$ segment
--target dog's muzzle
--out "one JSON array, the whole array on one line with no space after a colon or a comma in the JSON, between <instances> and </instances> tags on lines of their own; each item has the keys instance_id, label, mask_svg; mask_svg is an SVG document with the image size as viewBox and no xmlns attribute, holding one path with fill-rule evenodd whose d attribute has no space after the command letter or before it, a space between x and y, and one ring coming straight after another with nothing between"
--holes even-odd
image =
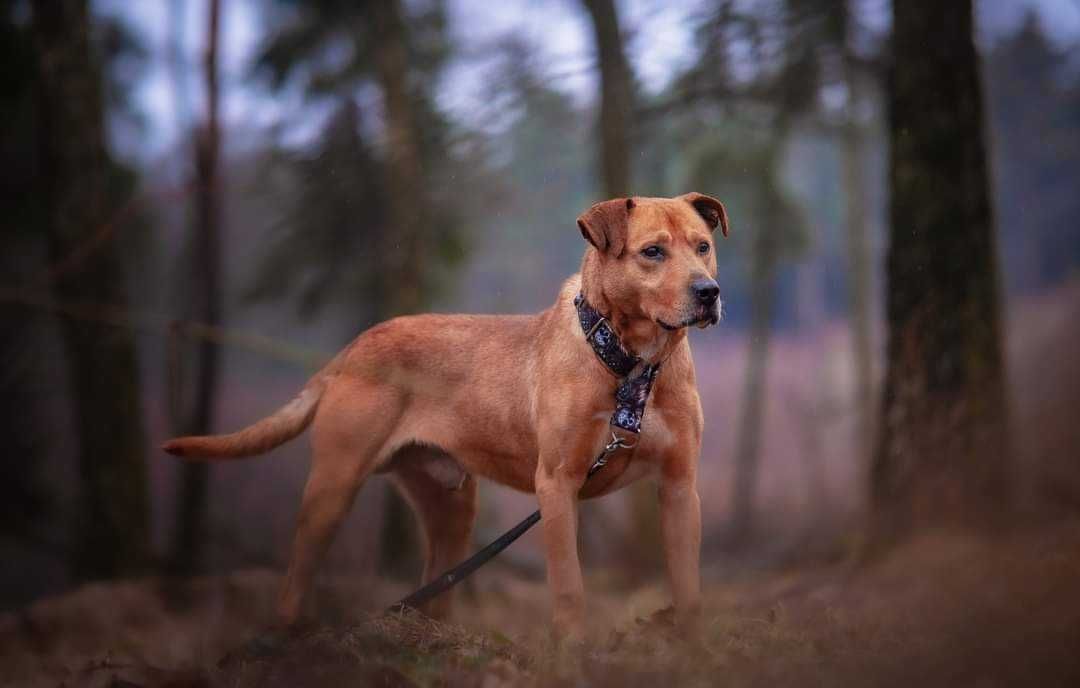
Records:
<instances>
[{"instance_id":1,"label":"dog's muzzle","mask_svg":"<svg viewBox=\"0 0 1080 688\"><path fill-rule=\"evenodd\" d=\"M715 300L708 306L703 309L703 313L696 322L691 323L697 325L700 329L704 329L710 326L718 323L721 317L722 308L722 304L719 300Z\"/></svg>"},{"instance_id":2,"label":"dog's muzzle","mask_svg":"<svg viewBox=\"0 0 1080 688\"><path fill-rule=\"evenodd\" d=\"M721 318L721 302L718 300L707 306L699 304L695 306L691 314L676 324L672 324L660 319L656 321L662 328L669 331L673 331L691 326L696 326L701 329L717 324Z\"/></svg>"}]
</instances>

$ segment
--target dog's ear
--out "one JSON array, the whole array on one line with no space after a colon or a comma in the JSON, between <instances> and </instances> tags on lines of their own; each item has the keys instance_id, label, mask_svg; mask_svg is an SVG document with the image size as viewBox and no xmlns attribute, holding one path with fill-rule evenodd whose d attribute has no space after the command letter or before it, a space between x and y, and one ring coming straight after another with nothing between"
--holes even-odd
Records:
<instances>
[{"instance_id":1,"label":"dog's ear","mask_svg":"<svg viewBox=\"0 0 1080 688\"><path fill-rule=\"evenodd\" d=\"M725 207L720 201L707 195L696 192L692 192L679 197L690 203L713 231L719 226L724 237L728 236L729 231L728 218Z\"/></svg>"},{"instance_id":2,"label":"dog's ear","mask_svg":"<svg viewBox=\"0 0 1080 688\"><path fill-rule=\"evenodd\" d=\"M628 229L629 215L635 204L632 198L620 198L594 204L577 218L577 224L584 238L598 250L603 253L608 253L617 258L624 250Z\"/></svg>"}]
</instances>

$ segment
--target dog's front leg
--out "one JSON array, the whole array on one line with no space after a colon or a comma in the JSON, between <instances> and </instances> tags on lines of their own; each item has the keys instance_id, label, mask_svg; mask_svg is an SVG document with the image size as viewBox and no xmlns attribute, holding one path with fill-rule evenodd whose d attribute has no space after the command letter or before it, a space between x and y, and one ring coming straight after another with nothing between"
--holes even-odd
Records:
<instances>
[{"instance_id":1,"label":"dog's front leg","mask_svg":"<svg viewBox=\"0 0 1080 688\"><path fill-rule=\"evenodd\" d=\"M659 492L661 524L667 567L676 613L677 622L689 640L696 642L700 638L701 614L700 559L701 531L701 511L694 470L679 470L676 475L662 475Z\"/></svg>"},{"instance_id":2,"label":"dog's front leg","mask_svg":"<svg viewBox=\"0 0 1080 688\"><path fill-rule=\"evenodd\" d=\"M559 464L558 459L541 455L536 476L536 492L541 512L549 589L552 597L554 631L558 642L579 643L584 640L584 587L577 546L578 493L585 480L584 473Z\"/></svg>"}]
</instances>

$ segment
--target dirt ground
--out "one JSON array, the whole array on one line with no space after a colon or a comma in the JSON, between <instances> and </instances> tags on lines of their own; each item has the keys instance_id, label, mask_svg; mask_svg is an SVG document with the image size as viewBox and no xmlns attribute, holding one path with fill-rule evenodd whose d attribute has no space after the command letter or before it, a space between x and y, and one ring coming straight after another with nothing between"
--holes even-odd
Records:
<instances>
[{"instance_id":1,"label":"dirt ground","mask_svg":"<svg viewBox=\"0 0 1080 688\"><path fill-rule=\"evenodd\" d=\"M676 636L662 611L668 599L661 583L626 589L602 571L589 576L591 642L578 652L556 652L548 636L546 593L542 581L523 581L504 570L482 571L461 597L455 624L440 624L415 616L377 616L357 611L378 609L403 589L373 581L324 581L319 597L320 623L282 643L251 643L271 620L277 575L266 572L246 572L179 583L153 580L91 585L0 618L0 685L93 687L300 686L500 686L504 685L689 686L909 686L1073 686L1080 685L1080 520L1020 528L990 540L949 533L925 535L866 565L841 560L747 573L707 582L704 647L688 647Z\"/></svg>"}]
</instances>

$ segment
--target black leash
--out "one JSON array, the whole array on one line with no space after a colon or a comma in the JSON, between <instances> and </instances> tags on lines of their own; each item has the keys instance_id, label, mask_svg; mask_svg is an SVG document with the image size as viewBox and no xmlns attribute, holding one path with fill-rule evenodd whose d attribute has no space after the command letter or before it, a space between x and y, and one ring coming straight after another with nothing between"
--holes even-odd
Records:
<instances>
[{"instance_id":1,"label":"black leash","mask_svg":"<svg viewBox=\"0 0 1080 688\"><path fill-rule=\"evenodd\" d=\"M447 571L409 595L387 608L386 613L402 612L410 608L414 609L445 592L466 578L506 548L538 522L541 518L541 512L537 510L498 538L455 567ZM605 466L610 455L620 448L631 448L635 446L618 437L612 431L612 439L603 449L587 472L586 481Z\"/></svg>"}]
</instances>

